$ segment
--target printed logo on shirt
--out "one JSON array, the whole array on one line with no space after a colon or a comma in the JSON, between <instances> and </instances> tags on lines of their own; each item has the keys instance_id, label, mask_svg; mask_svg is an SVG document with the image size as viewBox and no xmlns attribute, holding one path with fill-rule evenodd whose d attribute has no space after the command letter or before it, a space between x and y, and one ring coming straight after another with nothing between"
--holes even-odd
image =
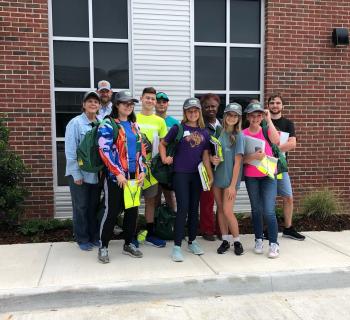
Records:
<instances>
[{"instance_id":1,"label":"printed logo on shirt","mask_svg":"<svg viewBox=\"0 0 350 320\"><path fill-rule=\"evenodd\" d=\"M192 148L196 147L201 144L204 140L204 136L201 134L197 132L192 132L191 134L186 137L185 136L185 140L189 143Z\"/></svg>"}]
</instances>

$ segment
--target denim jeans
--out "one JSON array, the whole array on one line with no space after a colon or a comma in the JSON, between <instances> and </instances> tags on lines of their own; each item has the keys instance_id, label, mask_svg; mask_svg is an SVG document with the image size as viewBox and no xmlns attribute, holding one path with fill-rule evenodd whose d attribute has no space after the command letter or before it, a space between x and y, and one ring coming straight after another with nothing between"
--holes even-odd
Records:
<instances>
[{"instance_id":1,"label":"denim jeans","mask_svg":"<svg viewBox=\"0 0 350 320\"><path fill-rule=\"evenodd\" d=\"M173 180L173 184L176 198L177 206L177 211L175 223L175 245L180 246L185 232L186 219L187 217L188 231L188 235L189 241L194 241L197 235L198 223L199 214L198 214L200 195L202 191L202 187L198 171L197 173L174 173Z\"/></svg>"},{"instance_id":2,"label":"denim jeans","mask_svg":"<svg viewBox=\"0 0 350 320\"><path fill-rule=\"evenodd\" d=\"M100 193L98 184L92 184L84 183L80 185L75 184L72 176L68 176L70 191L72 200L73 212L73 229L75 240L79 243L84 243L91 242L99 240L98 229L97 209L99 204L99 197Z\"/></svg>"},{"instance_id":3,"label":"denim jeans","mask_svg":"<svg viewBox=\"0 0 350 320\"><path fill-rule=\"evenodd\" d=\"M252 218L254 231L256 239L263 239L263 220L266 222L268 227L269 243L277 243L278 227L275 210L276 199L277 193L277 181L272 179L268 177L245 177L245 181L251 205L252 211Z\"/></svg>"}]
</instances>

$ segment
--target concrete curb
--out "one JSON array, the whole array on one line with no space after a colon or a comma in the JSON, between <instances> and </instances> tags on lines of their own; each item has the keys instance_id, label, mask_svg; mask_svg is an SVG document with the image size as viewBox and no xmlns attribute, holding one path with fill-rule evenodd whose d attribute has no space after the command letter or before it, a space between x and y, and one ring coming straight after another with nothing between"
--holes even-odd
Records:
<instances>
[{"instance_id":1,"label":"concrete curb","mask_svg":"<svg viewBox=\"0 0 350 320\"><path fill-rule=\"evenodd\" d=\"M342 288L350 287L350 267L344 268L323 269L319 270L313 269L291 272L256 274L227 274L214 276L196 277L185 277L177 279L164 279L156 281L126 281L115 283L105 283L98 285L87 285L37 288L0 291L0 313L14 311L32 310L93 305L100 304L104 305L125 303L135 301L139 302L157 299L181 299L193 297L201 297L254 294L272 292L293 292L297 291Z\"/></svg>"}]
</instances>

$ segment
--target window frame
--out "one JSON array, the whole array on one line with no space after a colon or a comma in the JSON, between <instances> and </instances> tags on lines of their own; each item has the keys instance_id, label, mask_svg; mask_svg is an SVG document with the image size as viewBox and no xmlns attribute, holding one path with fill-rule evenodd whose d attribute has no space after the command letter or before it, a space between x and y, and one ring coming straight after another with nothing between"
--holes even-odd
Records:
<instances>
[{"instance_id":1,"label":"window frame","mask_svg":"<svg viewBox=\"0 0 350 320\"><path fill-rule=\"evenodd\" d=\"M51 113L51 131L53 178L53 185L54 193L59 192L67 192L70 188L67 186L59 186L58 183L57 147L57 142L61 142L65 140L64 137L56 137L56 115L55 92L85 92L92 89L95 89L94 72L94 52L93 42L111 43L123 43L128 45L128 57L129 79L129 88L112 88L113 91L125 90L133 88L132 57L133 59L132 48L132 20L131 5L130 1L127 1L128 19L128 39L94 38L93 35L93 23L92 0L88 0L89 37L75 37L53 36L53 23L52 0L48 0L49 51L50 73L50 91ZM88 42L89 46L89 54L90 80L91 88L65 87L55 87L54 72L54 52L53 47L54 41L63 41ZM55 202L55 213L56 211L56 200Z\"/></svg>"},{"instance_id":2,"label":"window frame","mask_svg":"<svg viewBox=\"0 0 350 320\"><path fill-rule=\"evenodd\" d=\"M226 106L230 100L230 95L240 94L243 95L259 95L261 101L264 101L264 74L265 70L264 66L265 38L265 0L260 0L261 4L260 15L261 19L260 21L261 25L260 32L260 44L242 43L231 43L230 38L231 34L230 29L230 10L231 12L230 0L226 0L226 42L197 42L194 40L195 32L194 9L195 11L195 0L192 0L190 5L191 15L191 62L191 94L192 96L210 93L225 95L226 97ZM225 90L195 90L195 48L200 46L222 47L226 48L226 85ZM230 48L260 48L260 90L253 91L239 90L230 90Z\"/></svg>"}]
</instances>

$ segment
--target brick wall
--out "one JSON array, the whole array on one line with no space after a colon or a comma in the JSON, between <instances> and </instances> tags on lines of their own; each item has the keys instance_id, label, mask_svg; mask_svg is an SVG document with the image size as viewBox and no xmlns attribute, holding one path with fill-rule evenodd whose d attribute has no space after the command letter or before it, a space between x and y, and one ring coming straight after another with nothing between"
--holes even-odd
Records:
<instances>
[{"instance_id":1,"label":"brick wall","mask_svg":"<svg viewBox=\"0 0 350 320\"><path fill-rule=\"evenodd\" d=\"M25 184L30 192L30 196L25 205L27 217L53 217L53 189L51 119L50 91L49 54L48 23L48 13L47 0L12 0L10 1L0 1L0 86L1 96L0 113L7 113L8 126L11 130L10 141L12 146L25 162L30 171L25 180Z\"/></svg>"},{"instance_id":2,"label":"brick wall","mask_svg":"<svg viewBox=\"0 0 350 320\"><path fill-rule=\"evenodd\" d=\"M265 72L265 94L266 98L272 92L281 92L287 101L285 115L295 121L297 127L298 145L296 150L290 154L290 161L291 173L297 204L303 194L311 190L328 187L336 192L342 200L345 208L349 213L350 186L350 47L335 48L331 41L332 30L336 27L343 27L350 28L350 2L346 0L333 1L329 0L312 1L304 0L266 0L266 49Z\"/></svg>"}]
</instances>

